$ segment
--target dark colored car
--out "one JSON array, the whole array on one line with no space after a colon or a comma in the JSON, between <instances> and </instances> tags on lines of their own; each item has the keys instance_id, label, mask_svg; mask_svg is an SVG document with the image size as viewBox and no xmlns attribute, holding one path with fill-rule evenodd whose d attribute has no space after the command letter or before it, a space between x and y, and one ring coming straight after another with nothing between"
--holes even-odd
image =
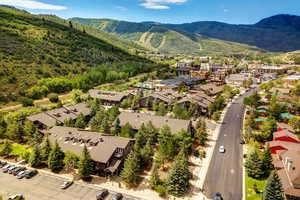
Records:
<instances>
[{"instance_id":1,"label":"dark colored car","mask_svg":"<svg viewBox=\"0 0 300 200\"><path fill-rule=\"evenodd\" d=\"M38 171L36 170L26 170L25 172L25 176L23 176L27 179L29 179L35 176L36 174L37 176Z\"/></svg>"},{"instance_id":2,"label":"dark colored car","mask_svg":"<svg viewBox=\"0 0 300 200\"><path fill-rule=\"evenodd\" d=\"M223 198L221 194L222 193L216 193L214 197L213 196L213 200L223 200Z\"/></svg>"},{"instance_id":3,"label":"dark colored car","mask_svg":"<svg viewBox=\"0 0 300 200\"><path fill-rule=\"evenodd\" d=\"M14 169L12 173L15 177L19 172L24 171L27 169L24 167L18 167Z\"/></svg>"},{"instance_id":4,"label":"dark colored car","mask_svg":"<svg viewBox=\"0 0 300 200\"><path fill-rule=\"evenodd\" d=\"M124 196L120 193L114 193L116 194L112 194L111 200L121 200L123 197Z\"/></svg>"},{"instance_id":5,"label":"dark colored car","mask_svg":"<svg viewBox=\"0 0 300 200\"><path fill-rule=\"evenodd\" d=\"M96 196L96 200L104 200L105 198L109 193L107 189L103 189L99 191Z\"/></svg>"},{"instance_id":6,"label":"dark colored car","mask_svg":"<svg viewBox=\"0 0 300 200\"><path fill-rule=\"evenodd\" d=\"M240 140L240 144L245 144L245 141L242 137Z\"/></svg>"},{"instance_id":7,"label":"dark colored car","mask_svg":"<svg viewBox=\"0 0 300 200\"><path fill-rule=\"evenodd\" d=\"M61 190L62 189L66 189L72 185L74 183L71 181L65 181L65 183L64 181L62 185L60 185Z\"/></svg>"}]
</instances>

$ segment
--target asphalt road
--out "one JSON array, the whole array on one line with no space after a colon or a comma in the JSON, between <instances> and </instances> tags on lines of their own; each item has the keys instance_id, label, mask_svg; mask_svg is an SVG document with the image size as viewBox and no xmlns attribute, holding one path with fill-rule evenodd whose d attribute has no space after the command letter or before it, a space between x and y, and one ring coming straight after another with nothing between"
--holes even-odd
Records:
<instances>
[{"instance_id":1,"label":"asphalt road","mask_svg":"<svg viewBox=\"0 0 300 200\"><path fill-rule=\"evenodd\" d=\"M243 116L245 111L245 107L243 104L243 98L251 93L249 92L236 99L233 103L229 108L224 118L224 120L220 128L220 132L219 137L217 141L210 164L205 180L204 187L204 192L208 198L212 199L216 192L220 192L225 200L242 200L243 186L242 155L243 157L242 146L240 143L241 136L241 132L243 121ZM219 153L219 148L222 144L225 148L225 153Z\"/></svg>"},{"instance_id":2,"label":"asphalt road","mask_svg":"<svg viewBox=\"0 0 300 200\"><path fill-rule=\"evenodd\" d=\"M18 180L15 176L5 173L0 170L0 195L3 195L5 200L9 196L15 194L23 194L26 200L88 200L96 200L96 194L99 192L100 188L95 188L95 187L84 184L75 183L65 190L60 189L60 185L66 180L62 178L42 173L40 173L36 176L31 179L24 179ZM123 199L138 200L138 198L130 197L125 194ZM105 200L110 200L112 192L110 190L110 193Z\"/></svg>"}]
</instances>

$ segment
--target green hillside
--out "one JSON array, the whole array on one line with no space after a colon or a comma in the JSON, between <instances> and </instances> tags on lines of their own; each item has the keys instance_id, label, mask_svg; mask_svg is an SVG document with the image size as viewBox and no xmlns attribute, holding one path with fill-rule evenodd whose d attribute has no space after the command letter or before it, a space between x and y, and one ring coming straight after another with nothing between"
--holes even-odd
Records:
<instances>
[{"instance_id":1,"label":"green hillside","mask_svg":"<svg viewBox=\"0 0 300 200\"><path fill-rule=\"evenodd\" d=\"M6 7L0 7L0 102L15 100L21 96L27 95L26 90L37 83L37 80L52 77L68 77L67 80L71 80L76 78L80 81L69 86L83 89L82 85L93 79L93 73L88 77L82 76L93 69L100 71L99 67L123 72L122 77L130 76L140 72L148 71L156 66L156 64L144 58L133 55L123 49L127 48L135 49L129 42L124 42L120 39L115 39L115 41L107 41L118 37L105 33L101 36L96 30L94 35L86 34L91 30L77 30L76 24L51 16L39 16L30 14L24 11ZM122 49L112 45L111 43L115 43L122 47ZM95 75L96 83L101 81ZM110 79L104 77L103 82ZM40 81L44 83L48 81ZM87 85L83 88L87 89ZM110 77L114 76L111 73Z\"/></svg>"},{"instance_id":2,"label":"green hillside","mask_svg":"<svg viewBox=\"0 0 300 200\"><path fill-rule=\"evenodd\" d=\"M145 23L138 23L105 19L95 19L73 18L70 20L86 25L88 25L109 33L113 33L120 36L125 39L135 42L148 48L154 50L164 53L175 53L199 55L214 55L225 54L240 53L245 54L258 52L261 51L257 48L246 45L229 42L225 42L220 40L208 38L201 35L187 32L187 31L171 29L161 24L149 22Z\"/></svg>"},{"instance_id":3,"label":"green hillside","mask_svg":"<svg viewBox=\"0 0 300 200\"><path fill-rule=\"evenodd\" d=\"M217 22L211 22L207 21L174 25L176 24L165 24L166 27L177 30L180 30L192 33L197 33L208 37L222 40L236 42L256 46L260 48L268 51L277 52L286 52L298 50L300 49L300 16L284 15L277 15L262 20L254 25L235 25Z\"/></svg>"}]
</instances>

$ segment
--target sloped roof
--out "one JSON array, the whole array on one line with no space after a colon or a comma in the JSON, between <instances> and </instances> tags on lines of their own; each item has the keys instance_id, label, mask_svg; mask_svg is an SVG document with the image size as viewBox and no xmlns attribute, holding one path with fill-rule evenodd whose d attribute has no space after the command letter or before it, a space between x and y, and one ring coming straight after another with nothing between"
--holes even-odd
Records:
<instances>
[{"instance_id":1,"label":"sloped roof","mask_svg":"<svg viewBox=\"0 0 300 200\"><path fill-rule=\"evenodd\" d=\"M77 155L81 155L84 145L85 144L90 152L91 158L95 161L103 163L107 163L108 161L114 153L117 148L125 149L132 139L125 138L116 136L106 135L101 135L101 133L89 131L82 130L75 128L65 127L59 126L55 126L49 130L49 139L53 144L56 140L63 151L69 151L74 153ZM98 145L93 146L90 142L91 142Z\"/></svg>"},{"instance_id":2,"label":"sloped roof","mask_svg":"<svg viewBox=\"0 0 300 200\"><path fill-rule=\"evenodd\" d=\"M129 123L134 129L138 129L143 125L141 124L146 124L151 121L154 126L155 127L159 129L166 125L170 127L172 133L174 134L182 130L183 129L187 131L190 125L190 121L188 120L173 119L173 118L158 116L142 113L121 112L121 113L118 117L120 121L120 125L123 126L127 123Z\"/></svg>"},{"instance_id":3,"label":"sloped roof","mask_svg":"<svg viewBox=\"0 0 300 200\"><path fill-rule=\"evenodd\" d=\"M293 139L298 142L300 142L297 136L293 133L285 129L284 130L278 131L273 133L273 138L276 139L287 136L288 137L292 138Z\"/></svg>"},{"instance_id":4,"label":"sloped roof","mask_svg":"<svg viewBox=\"0 0 300 200\"><path fill-rule=\"evenodd\" d=\"M96 98L104 100L120 102L121 101L131 93L129 92L122 92L108 91L104 91L95 89L91 89L90 91L89 89L89 93L92 98Z\"/></svg>"},{"instance_id":5,"label":"sloped roof","mask_svg":"<svg viewBox=\"0 0 300 200\"><path fill-rule=\"evenodd\" d=\"M45 113L40 113L32 115L28 117L27 118L27 119L33 122L38 121L43 124L47 126L47 127L51 127L56 125L56 122L57 120L51 116Z\"/></svg>"}]
</instances>

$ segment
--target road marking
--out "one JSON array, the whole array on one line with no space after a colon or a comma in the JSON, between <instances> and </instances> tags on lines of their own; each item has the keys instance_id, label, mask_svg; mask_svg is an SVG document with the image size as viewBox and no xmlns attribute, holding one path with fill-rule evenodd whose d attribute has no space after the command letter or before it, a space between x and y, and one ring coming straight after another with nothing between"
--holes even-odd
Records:
<instances>
[{"instance_id":1,"label":"road marking","mask_svg":"<svg viewBox=\"0 0 300 200\"><path fill-rule=\"evenodd\" d=\"M225 137L228 135L224 134Z\"/></svg>"}]
</instances>

